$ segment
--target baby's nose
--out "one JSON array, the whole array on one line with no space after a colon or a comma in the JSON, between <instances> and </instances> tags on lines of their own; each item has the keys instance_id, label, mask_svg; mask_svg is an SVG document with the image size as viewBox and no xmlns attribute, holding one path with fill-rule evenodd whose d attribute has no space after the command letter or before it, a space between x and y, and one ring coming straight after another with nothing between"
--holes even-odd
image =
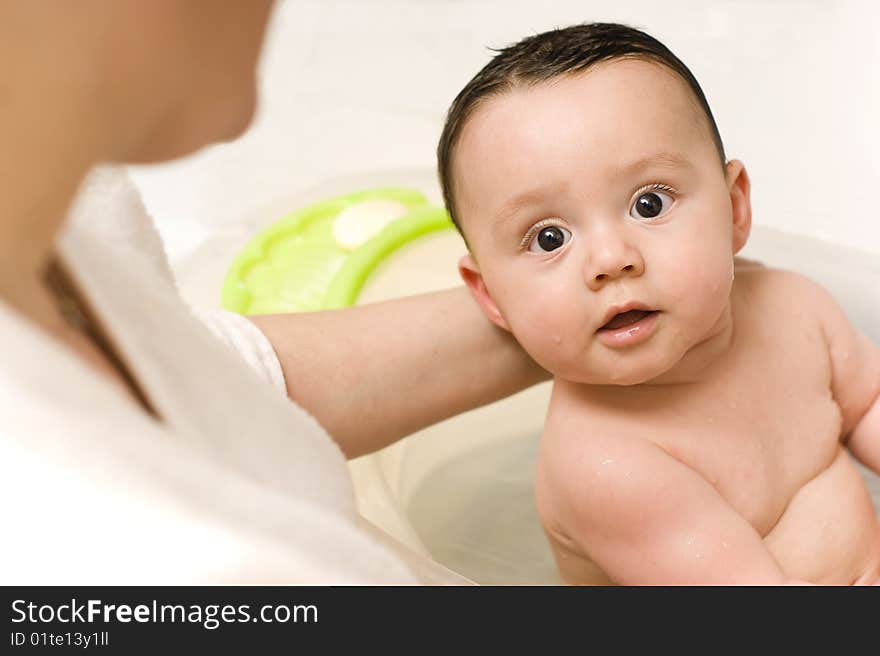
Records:
<instances>
[{"instance_id":1,"label":"baby's nose","mask_svg":"<svg viewBox=\"0 0 880 656\"><path fill-rule=\"evenodd\" d=\"M609 282L625 277L638 277L644 273L645 265L639 249L618 238L607 237L595 248L585 264L585 280L590 289L597 291Z\"/></svg>"}]
</instances>

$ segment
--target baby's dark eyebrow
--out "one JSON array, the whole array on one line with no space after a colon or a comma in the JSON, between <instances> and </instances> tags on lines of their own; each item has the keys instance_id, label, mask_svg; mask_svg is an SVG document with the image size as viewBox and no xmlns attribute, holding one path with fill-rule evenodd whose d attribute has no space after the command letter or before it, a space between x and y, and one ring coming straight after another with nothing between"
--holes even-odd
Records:
<instances>
[{"instance_id":1,"label":"baby's dark eyebrow","mask_svg":"<svg viewBox=\"0 0 880 656\"><path fill-rule=\"evenodd\" d=\"M547 185L533 188L514 196L506 201L495 214L493 222L496 227L507 221L525 207L540 203L559 194L563 189L558 185Z\"/></svg>"},{"instance_id":2,"label":"baby's dark eyebrow","mask_svg":"<svg viewBox=\"0 0 880 656\"><path fill-rule=\"evenodd\" d=\"M692 170L693 166L688 158L681 154L669 152L659 152L625 164L620 167L619 172L626 174L632 175L653 167L658 167L670 169L687 170Z\"/></svg>"}]
</instances>

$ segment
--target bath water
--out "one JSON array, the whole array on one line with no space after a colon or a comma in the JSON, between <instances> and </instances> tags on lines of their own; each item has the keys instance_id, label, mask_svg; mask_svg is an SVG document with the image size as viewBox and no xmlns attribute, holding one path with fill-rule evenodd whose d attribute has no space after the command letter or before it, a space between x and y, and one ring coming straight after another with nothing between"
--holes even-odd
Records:
<instances>
[{"instance_id":1,"label":"bath water","mask_svg":"<svg viewBox=\"0 0 880 656\"><path fill-rule=\"evenodd\" d=\"M560 584L552 554L539 520L534 498L534 474L539 433L526 433L459 453L427 475L412 492L406 511L419 537L438 562L481 584Z\"/></svg>"}]
</instances>

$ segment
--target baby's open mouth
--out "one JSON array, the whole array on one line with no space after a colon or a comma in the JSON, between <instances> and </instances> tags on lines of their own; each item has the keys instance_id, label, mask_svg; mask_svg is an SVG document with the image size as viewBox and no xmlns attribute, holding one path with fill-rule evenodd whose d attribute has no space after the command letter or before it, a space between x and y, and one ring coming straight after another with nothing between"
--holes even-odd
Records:
<instances>
[{"instance_id":1,"label":"baby's open mouth","mask_svg":"<svg viewBox=\"0 0 880 656\"><path fill-rule=\"evenodd\" d=\"M613 330L625 327L636 323L648 316L656 313L656 310L649 311L643 310L630 310L616 315L598 330Z\"/></svg>"}]
</instances>

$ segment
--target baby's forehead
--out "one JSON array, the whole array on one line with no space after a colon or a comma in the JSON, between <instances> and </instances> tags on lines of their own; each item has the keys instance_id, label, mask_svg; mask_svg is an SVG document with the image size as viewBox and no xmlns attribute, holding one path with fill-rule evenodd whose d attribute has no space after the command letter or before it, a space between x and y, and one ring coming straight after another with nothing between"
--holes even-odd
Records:
<instances>
[{"instance_id":1,"label":"baby's forehead","mask_svg":"<svg viewBox=\"0 0 880 656\"><path fill-rule=\"evenodd\" d=\"M694 129L700 129L711 139L712 133L709 120L694 93L682 77L661 63L646 59L622 58L596 64L585 71L564 74L536 82L514 83L503 91L480 102L463 127L459 145L476 134L493 134L502 125L507 135L520 129L529 130L534 123L542 123L543 131L567 121L581 126L588 125L605 134L620 132L627 133L663 131L663 136L669 136L669 127L676 127L686 139L692 138Z\"/></svg>"},{"instance_id":2,"label":"baby's forehead","mask_svg":"<svg viewBox=\"0 0 880 656\"><path fill-rule=\"evenodd\" d=\"M484 99L468 119L462 130L453 161L453 174L458 202L476 194L517 184L526 176L551 177L577 167L598 174L605 169L612 170L640 156L658 152L715 152L712 127L689 85L677 73L656 62L631 58L603 62L583 72L562 75L536 83L515 85L494 97Z\"/></svg>"}]
</instances>

